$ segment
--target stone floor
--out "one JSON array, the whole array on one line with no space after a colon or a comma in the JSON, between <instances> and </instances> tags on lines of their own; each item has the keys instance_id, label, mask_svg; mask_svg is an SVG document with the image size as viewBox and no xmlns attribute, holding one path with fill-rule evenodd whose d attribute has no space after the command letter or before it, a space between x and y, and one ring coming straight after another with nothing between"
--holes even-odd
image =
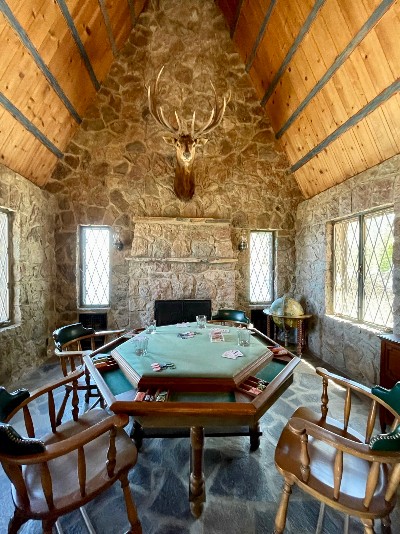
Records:
<instances>
[{"instance_id":1,"label":"stone floor","mask_svg":"<svg viewBox=\"0 0 400 534\"><path fill-rule=\"evenodd\" d=\"M259 450L249 453L249 438L243 437L205 438L205 470L207 499L202 516L196 520L191 516L188 503L189 444L187 438L169 439L156 438L145 440L139 455L137 466L131 472L129 477L132 491L145 534L269 534L273 532L273 526L282 487L282 479L274 465L274 449L281 431L288 418L300 404L320 409L321 381L313 369L322 362L305 356L295 372L294 383L264 416L261 421L262 436ZM128 525L120 487L116 484L108 491L87 505L86 509L97 534L117 534L125 532ZM307 534L315 532L320 504L295 487L290 500L286 534ZM32 388L61 376L57 362L51 362L27 376L18 386ZM0 469L0 534L7 531L7 524L13 509L8 482L4 472ZM323 534L339 534L343 533L344 515L327 508L323 528ZM87 530L79 513L75 512L61 518L61 526L65 534L85 534ZM41 533L41 524L36 521L30 521L19 531L23 534ZM400 504L392 514L392 534L400 534ZM330 388L330 408L335 415L335 406L342 393L339 389ZM362 533L363 529L357 519L350 518L350 534ZM366 407L356 398L357 413L365 413ZM375 531L381 532L379 523Z\"/></svg>"}]
</instances>

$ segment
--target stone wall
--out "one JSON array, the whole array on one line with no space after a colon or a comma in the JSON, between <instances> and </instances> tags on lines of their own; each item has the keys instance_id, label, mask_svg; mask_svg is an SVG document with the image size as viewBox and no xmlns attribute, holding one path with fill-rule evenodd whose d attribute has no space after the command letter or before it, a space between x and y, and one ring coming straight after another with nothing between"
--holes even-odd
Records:
<instances>
[{"instance_id":1,"label":"stone wall","mask_svg":"<svg viewBox=\"0 0 400 534\"><path fill-rule=\"evenodd\" d=\"M197 0L159 2L149 1L147 11L141 15L126 45L113 63L108 77L47 186L48 190L56 195L58 206L56 237L56 255L58 266L57 308L59 324L76 320L76 246L77 224L107 224L119 229L124 243L123 251L113 251L111 309L109 313L109 326L126 327L129 322L129 257L136 217L202 217L230 220L232 227L232 242L236 251L240 235L254 229L278 229L277 264L277 294L293 289L295 252L294 245L294 224L296 208L302 197L294 179L288 172L289 164L259 103L243 64L231 40L223 18L212 0L201 2ZM160 84L161 99L166 116L172 121L175 108L183 119L189 120L196 109L196 128L208 119L213 99L210 79L220 96L231 90L231 98L221 125L209 135L209 142L195 154L195 195L187 203L178 199L173 192L175 157L173 149L161 139L165 133L149 113L145 85L154 79L162 65L166 65ZM237 306L248 310L248 252L236 253L238 260L234 273Z\"/></svg>"},{"instance_id":2,"label":"stone wall","mask_svg":"<svg viewBox=\"0 0 400 534\"><path fill-rule=\"evenodd\" d=\"M344 217L372 208L394 204L395 215L394 238L394 333L400 334L400 269L400 229L399 225L400 203L400 156L396 156L380 165L361 174L300 204L297 211L296 268L297 293L302 294L305 299L307 312L314 315L309 333L309 348L327 362L351 377L369 385L379 381L380 341L377 335L380 331L329 315L332 311L331 247L332 239L332 226L328 223L336 218Z\"/></svg>"},{"instance_id":3,"label":"stone wall","mask_svg":"<svg viewBox=\"0 0 400 534\"><path fill-rule=\"evenodd\" d=\"M219 219L158 218L139 218L135 220L135 233L132 245L129 270L129 296L130 324L148 324L148 320L154 317L154 301L158 299L211 299L214 314L222 307L231 308L235 306L235 265L237 261L232 246L230 223Z\"/></svg>"},{"instance_id":4,"label":"stone wall","mask_svg":"<svg viewBox=\"0 0 400 534\"><path fill-rule=\"evenodd\" d=\"M0 329L0 384L6 384L10 379L17 381L25 372L42 363L47 357L47 344L55 325L55 310L54 306L55 292L54 218L57 203L51 194L42 191L30 182L1 165L0 166L0 206L12 212L12 250L13 260L12 264L13 312L13 320L11 325Z\"/></svg>"}]
</instances>

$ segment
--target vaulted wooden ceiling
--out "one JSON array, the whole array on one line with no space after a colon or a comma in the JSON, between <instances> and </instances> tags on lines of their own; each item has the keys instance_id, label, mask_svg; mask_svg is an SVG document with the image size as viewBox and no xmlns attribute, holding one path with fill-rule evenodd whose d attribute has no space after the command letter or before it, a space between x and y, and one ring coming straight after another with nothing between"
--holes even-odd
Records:
<instances>
[{"instance_id":1,"label":"vaulted wooden ceiling","mask_svg":"<svg viewBox=\"0 0 400 534\"><path fill-rule=\"evenodd\" d=\"M222 11L263 106L271 121L277 137L282 142L292 166L291 170L305 196L310 197L378 164L400 152L400 48L397 43L400 32L400 8L397 0L215 0ZM0 0L0 162L40 186L45 185L56 163L81 121L87 108L108 72L113 59L125 42L147 0Z\"/></svg>"}]
</instances>

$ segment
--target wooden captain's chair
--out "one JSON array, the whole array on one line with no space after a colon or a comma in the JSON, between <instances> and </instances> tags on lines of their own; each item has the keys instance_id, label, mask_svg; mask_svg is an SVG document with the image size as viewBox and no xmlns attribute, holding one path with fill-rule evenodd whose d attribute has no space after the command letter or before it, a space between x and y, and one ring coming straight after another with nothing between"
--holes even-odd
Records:
<instances>
[{"instance_id":1,"label":"wooden captain's chair","mask_svg":"<svg viewBox=\"0 0 400 534\"><path fill-rule=\"evenodd\" d=\"M0 462L11 483L15 510L9 524L8 534L16 534L25 522L31 519L41 520L44 534L51 534L53 526L59 517L79 508L88 526L87 513L80 508L119 480L123 491L131 534L141 534L142 530L130 490L127 476L130 469L137 463L137 449L123 429L128 422L128 416L110 415L104 410L96 408L78 416L78 395L75 387L84 370L78 370L56 382L38 389L30 394L26 389L12 394L3 391L0 400L7 402L3 414L8 414L0 425ZM71 397L72 419L56 425L55 403L57 398L56 388L69 384L74 389ZM47 423L48 427L43 431L37 427ZM25 428L24 432L16 430L17 425ZM47 417L43 410L47 406Z\"/></svg>"},{"instance_id":2,"label":"wooden captain's chair","mask_svg":"<svg viewBox=\"0 0 400 534\"><path fill-rule=\"evenodd\" d=\"M244 311L240 310L228 309L221 309L212 317L212 321L217 321L221 324L225 324L225 322L230 323L237 323L246 325L250 323L249 319L246 315Z\"/></svg>"},{"instance_id":3,"label":"wooden captain's chair","mask_svg":"<svg viewBox=\"0 0 400 534\"><path fill-rule=\"evenodd\" d=\"M55 354L59 357L63 375L67 376L69 372L75 371L78 367L83 366L83 361L82 356L85 348L81 345L86 342L88 349L94 351L98 342L105 344L116 336L121 335L124 331L123 329L119 330L95 331L94 329L85 327L80 323L75 323L58 328L53 333L53 337L55 345ZM77 389L85 391L85 401L88 405L90 397L101 399L96 385L91 382L89 373L86 373L83 377L79 379ZM57 416L57 423L62 418L66 403L71 392L71 388L67 383L64 400Z\"/></svg>"},{"instance_id":4,"label":"wooden captain's chair","mask_svg":"<svg viewBox=\"0 0 400 534\"><path fill-rule=\"evenodd\" d=\"M277 468L284 478L284 487L275 523L274 534L280 534L284 532L289 499L294 484L321 502L321 510L316 532L321 532L325 504L347 514L345 521L345 533L348 529L348 515L359 517L363 523L365 534L374 534L374 519L381 519L382 533L388 534L392 531L389 515L395 506L397 490L400 480L400 382L391 391L378 387L370 389L360 384L328 372L318 367L315 372L322 377L321 413L316 413L305 407L297 409L283 430L276 448L275 461ZM370 406L363 435L350 427L352 395L355 393L369 400ZM328 384L329 380L344 388L344 404L343 415L339 421L328 416ZM375 423L379 405L383 406L392 413L395 419L389 433L375 435Z\"/></svg>"}]
</instances>

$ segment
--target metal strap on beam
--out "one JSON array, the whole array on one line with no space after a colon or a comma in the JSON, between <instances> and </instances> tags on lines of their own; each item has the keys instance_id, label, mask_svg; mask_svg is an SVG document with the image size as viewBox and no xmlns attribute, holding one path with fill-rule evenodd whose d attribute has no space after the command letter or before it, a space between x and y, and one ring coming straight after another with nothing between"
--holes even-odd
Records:
<instances>
[{"instance_id":1,"label":"metal strap on beam","mask_svg":"<svg viewBox=\"0 0 400 534\"><path fill-rule=\"evenodd\" d=\"M63 153L36 127L23 113L10 102L4 94L0 92L0 103L5 109L11 113L18 122L31 133L44 145L55 155L59 158L63 158Z\"/></svg>"},{"instance_id":2,"label":"metal strap on beam","mask_svg":"<svg viewBox=\"0 0 400 534\"><path fill-rule=\"evenodd\" d=\"M237 26L241 10L244 0L239 0L239 1L236 8L235 16L233 25L231 29L230 34L231 38L233 39Z\"/></svg>"},{"instance_id":3,"label":"metal strap on beam","mask_svg":"<svg viewBox=\"0 0 400 534\"><path fill-rule=\"evenodd\" d=\"M73 20L71 15L66 4L65 0L57 0L57 2L63 15L72 34L76 44L80 52L80 54L88 72L96 91L100 90L100 85L95 74L89 58L83 44Z\"/></svg>"},{"instance_id":4,"label":"metal strap on beam","mask_svg":"<svg viewBox=\"0 0 400 534\"><path fill-rule=\"evenodd\" d=\"M266 27L268 23L277 0L271 0L258 34L247 62L245 68L248 73L252 65L259 45L264 35Z\"/></svg>"},{"instance_id":5,"label":"metal strap on beam","mask_svg":"<svg viewBox=\"0 0 400 534\"><path fill-rule=\"evenodd\" d=\"M345 49L339 54L334 62L306 97L300 104L285 123L276 134L276 138L279 139L288 129L302 112L315 95L321 90L343 64L372 28L394 2L396 0L384 0L381 3L373 13L355 36L349 43Z\"/></svg>"},{"instance_id":6,"label":"metal strap on beam","mask_svg":"<svg viewBox=\"0 0 400 534\"><path fill-rule=\"evenodd\" d=\"M117 50L113 33L111 24L106 5L104 0L98 0L99 4L103 17L104 21L111 47L114 57L117 55Z\"/></svg>"},{"instance_id":7,"label":"metal strap on beam","mask_svg":"<svg viewBox=\"0 0 400 534\"><path fill-rule=\"evenodd\" d=\"M80 124L82 120L78 113L62 89L57 80L51 72L33 44L24 29L15 17L5 0L0 0L0 9L7 19L28 51L29 51L37 65L52 87L64 104L77 123Z\"/></svg>"},{"instance_id":8,"label":"metal strap on beam","mask_svg":"<svg viewBox=\"0 0 400 534\"><path fill-rule=\"evenodd\" d=\"M319 11L324 4L326 0L316 0L316 1L313 7L305 21L300 31L289 50L285 58L265 93L261 101L261 105L264 106L272 94L275 88L283 74L306 34L307 34Z\"/></svg>"},{"instance_id":9,"label":"metal strap on beam","mask_svg":"<svg viewBox=\"0 0 400 534\"><path fill-rule=\"evenodd\" d=\"M301 167L323 150L331 143L352 127L362 120L369 114L375 110L396 93L400 91L400 77L390 85L344 123L317 145L290 168L291 172L295 172Z\"/></svg>"},{"instance_id":10,"label":"metal strap on beam","mask_svg":"<svg viewBox=\"0 0 400 534\"><path fill-rule=\"evenodd\" d=\"M132 26L134 26L136 22L136 15L135 11L134 0L127 0L131 17L132 22Z\"/></svg>"}]
</instances>

